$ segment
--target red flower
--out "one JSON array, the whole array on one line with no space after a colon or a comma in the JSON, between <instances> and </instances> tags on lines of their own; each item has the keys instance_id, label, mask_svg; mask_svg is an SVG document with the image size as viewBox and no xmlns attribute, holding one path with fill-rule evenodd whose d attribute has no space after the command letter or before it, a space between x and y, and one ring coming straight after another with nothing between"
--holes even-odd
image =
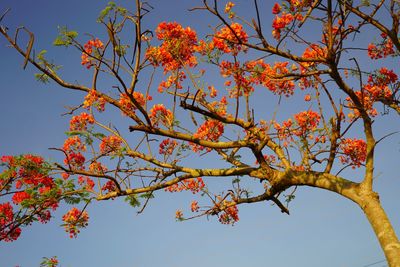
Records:
<instances>
[{"instance_id":1,"label":"red flower","mask_svg":"<svg viewBox=\"0 0 400 267\"><path fill-rule=\"evenodd\" d=\"M31 197L31 195L24 191L20 192L18 192L13 195L12 200L14 204L19 204L25 200L30 199Z\"/></svg>"},{"instance_id":2,"label":"red flower","mask_svg":"<svg viewBox=\"0 0 400 267\"><path fill-rule=\"evenodd\" d=\"M172 154L174 150L178 144L177 141L167 138L162 141L159 146L159 154L164 155L172 155Z\"/></svg>"},{"instance_id":3,"label":"red flower","mask_svg":"<svg viewBox=\"0 0 400 267\"><path fill-rule=\"evenodd\" d=\"M275 15L280 13L281 9L281 6L277 3L275 3L272 9L272 14L276 14Z\"/></svg>"}]
</instances>

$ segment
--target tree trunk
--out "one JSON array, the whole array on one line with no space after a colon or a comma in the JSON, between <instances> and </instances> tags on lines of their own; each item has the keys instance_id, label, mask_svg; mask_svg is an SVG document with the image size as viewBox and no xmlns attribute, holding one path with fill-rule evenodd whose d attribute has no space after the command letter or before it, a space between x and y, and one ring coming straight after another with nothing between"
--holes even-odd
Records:
<instances>
[{"instance_id":1,"label":"tree trunk","mask_svg":"<svg viewBox=\"0 0 400 267\"><path fill-rule=\"evenodd\" d=\"M374 193L362 196L363 201L359 202L360 207L362 208L368 219L377 237L386 257L388 263L390 267L400 267L400 243L392 226L385 212L380 203L378 195Z\"/></svg>"}]
</instances>

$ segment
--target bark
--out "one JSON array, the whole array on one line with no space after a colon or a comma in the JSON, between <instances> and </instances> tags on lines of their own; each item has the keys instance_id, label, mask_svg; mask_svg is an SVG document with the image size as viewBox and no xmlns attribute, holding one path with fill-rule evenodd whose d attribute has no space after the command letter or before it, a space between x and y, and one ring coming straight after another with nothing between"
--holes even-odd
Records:
<instances>
[{"instance_id":1,"label":"bark","mask_svg":"<svg viewBox=\"0 0 400 267\"><path fill-rule=\"evenodd\" d=\"M390 267L400 267L400 242L391 224L389 219L380 203L378 194L374 193L370 193L362 197L362 198L359 204L364 212L372 227L377 237L386 257L388 263Z\"/></svg>"}]
</instances>

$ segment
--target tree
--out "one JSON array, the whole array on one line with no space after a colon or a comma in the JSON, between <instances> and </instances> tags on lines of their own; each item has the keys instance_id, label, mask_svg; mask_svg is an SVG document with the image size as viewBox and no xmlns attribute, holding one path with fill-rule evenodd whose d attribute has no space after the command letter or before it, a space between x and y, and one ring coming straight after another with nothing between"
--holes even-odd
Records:
<instances>
[{"instance_id":1,"label":"tree","mask_svg":"<svg viewBox=\"0 0 400 267\"><path fill-rule=\"evenodd\" d=\"M35 155L4 156L0 192L6 199L0 206L0 240L9 241L17 239L22 228L37 220L45 222L51 218L51 211L62 201L71 204L85 203L83 208L74 207L63 217L65 229L74 237L87 225L88 215L84 208L92 201L125 197L130 204L142 211L157 190L176 192L186 190L198 193L210 202L200 207L197 201L191 202L192 217L217 216L221 223L232 224L238 221L239 204L271 201L284 213L289 213L288 205L297 186L309 186L329 190L353 201L364 211L382 247L390 266L400 266L400 243L379 201L378 194L373 191L375 150L380 141L392 134L376 139L373 124L384 116L400 115L397 74L392 70L379 66L380 62L397 56L400 44L397 38L399 4L395 1L382 1L378 3L338 1L287 1L273 6L272 39L267 35L260 11L255 0L256 17L249 22L237 15L234 4L229 2L222 6L205 1L192 11L208 12L220 21L209 38L200 40L194 29L172 22L161 22L153 34L142 25L142 17L147 16L152 6L137 1L134 13L111 2L102 12L98 19L108 33L107 41L92 37L84 44L80 44L77 32L62 27L53 45L77 48L81 54L82 64L93 77L91 84L86 86L64 80L59 73L60 67L45 57L45 51L33 54L34 36L27 28L17 29L15 39L4 26L0 32L25 59L24 67L31 62L38 70L37 79L45 83L52 80L65 88L85 93L83 104L70 109L71 120L67 139L62 147L52 148L65 156L64 163L50 163ZM116 110L129 122L130 135L125 135L123 130L110 123L103 123L103 112ZM290 101L298 91L306 92L302 109L280 120L286 103ZM200 156L221 160L221 168L208 168L188 165L187 159ZM232 184L222 192L215 192L205 184L207 177L232 178ZM279 110L275 111L255 104L255 98L280 98ZM364 38L369 28L379 34L366 46L355 46L354 39ZM135 27L135 41L123 41L129 22ZM101 87L101 79L108 76L115 78L112 90ZM23 30L31 37L25 50L17 37ZM218 70L224 83L208 80L208 72ZM307 36L306 28L320 29L318 36ZM179 221L187 219L179 209L175 215ZM246 180L259 180L259 186L250 186ZM378 105L383 105L384 113L377 112ZM391 21L381 20L381 16L391 17ZM163 80L156 84L157 74Z\"/></svg>"}]
</instances>

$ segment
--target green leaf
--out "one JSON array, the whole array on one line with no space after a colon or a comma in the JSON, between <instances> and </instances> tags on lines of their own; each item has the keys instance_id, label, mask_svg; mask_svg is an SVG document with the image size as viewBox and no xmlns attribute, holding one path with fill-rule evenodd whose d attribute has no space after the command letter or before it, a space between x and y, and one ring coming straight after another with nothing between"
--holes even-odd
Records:
<instances>
[{"instance_id":1,"label":"green leaf","mask_svg":"<svg viewBox=\"0 0 400 267\"><path fill-rule=\"evenodd\" d=\"M144 193L139 196L139 197L147 199L151 199L155 197L153 193L151 192L146 192L148 193Z\"/></svg>"},{"instance_id":2,"label":"green leaf","mask_svg":"<svg viewBox=\"0 0 400 267\"><path fill-rule=\"evenodd\" d=\"M36 80L45 84L49 83L50 81L50 79L48 75L44 73L38 73L34 74L34 76Z\"/></svg>"},{"instance_id":3,"label":"green leaf","mask_svg":"<svg viewBox=\"0 0 400 267\"><path fill-rule=\"evenodd\" d=\"M73 43L72 40L78 36L78 33L75 31L68 31L66 27L65 26L63 27L58 27L59 31L59 34L53 42L53 45L56 46L65 46L67 47Z\"/></svg>"},{"instance_id":4,"label":"green leaf","mask_svg":"<svg viewBox=\"0 0 400 267\"><path fill-rule=\"evenodd\" d=\"M136 195L134 194L130 195L125 198L125 201L129 203L129 205L131 205L133 207L140 207L140 202L138 200Z\"/></svg>"}]
</instances>

